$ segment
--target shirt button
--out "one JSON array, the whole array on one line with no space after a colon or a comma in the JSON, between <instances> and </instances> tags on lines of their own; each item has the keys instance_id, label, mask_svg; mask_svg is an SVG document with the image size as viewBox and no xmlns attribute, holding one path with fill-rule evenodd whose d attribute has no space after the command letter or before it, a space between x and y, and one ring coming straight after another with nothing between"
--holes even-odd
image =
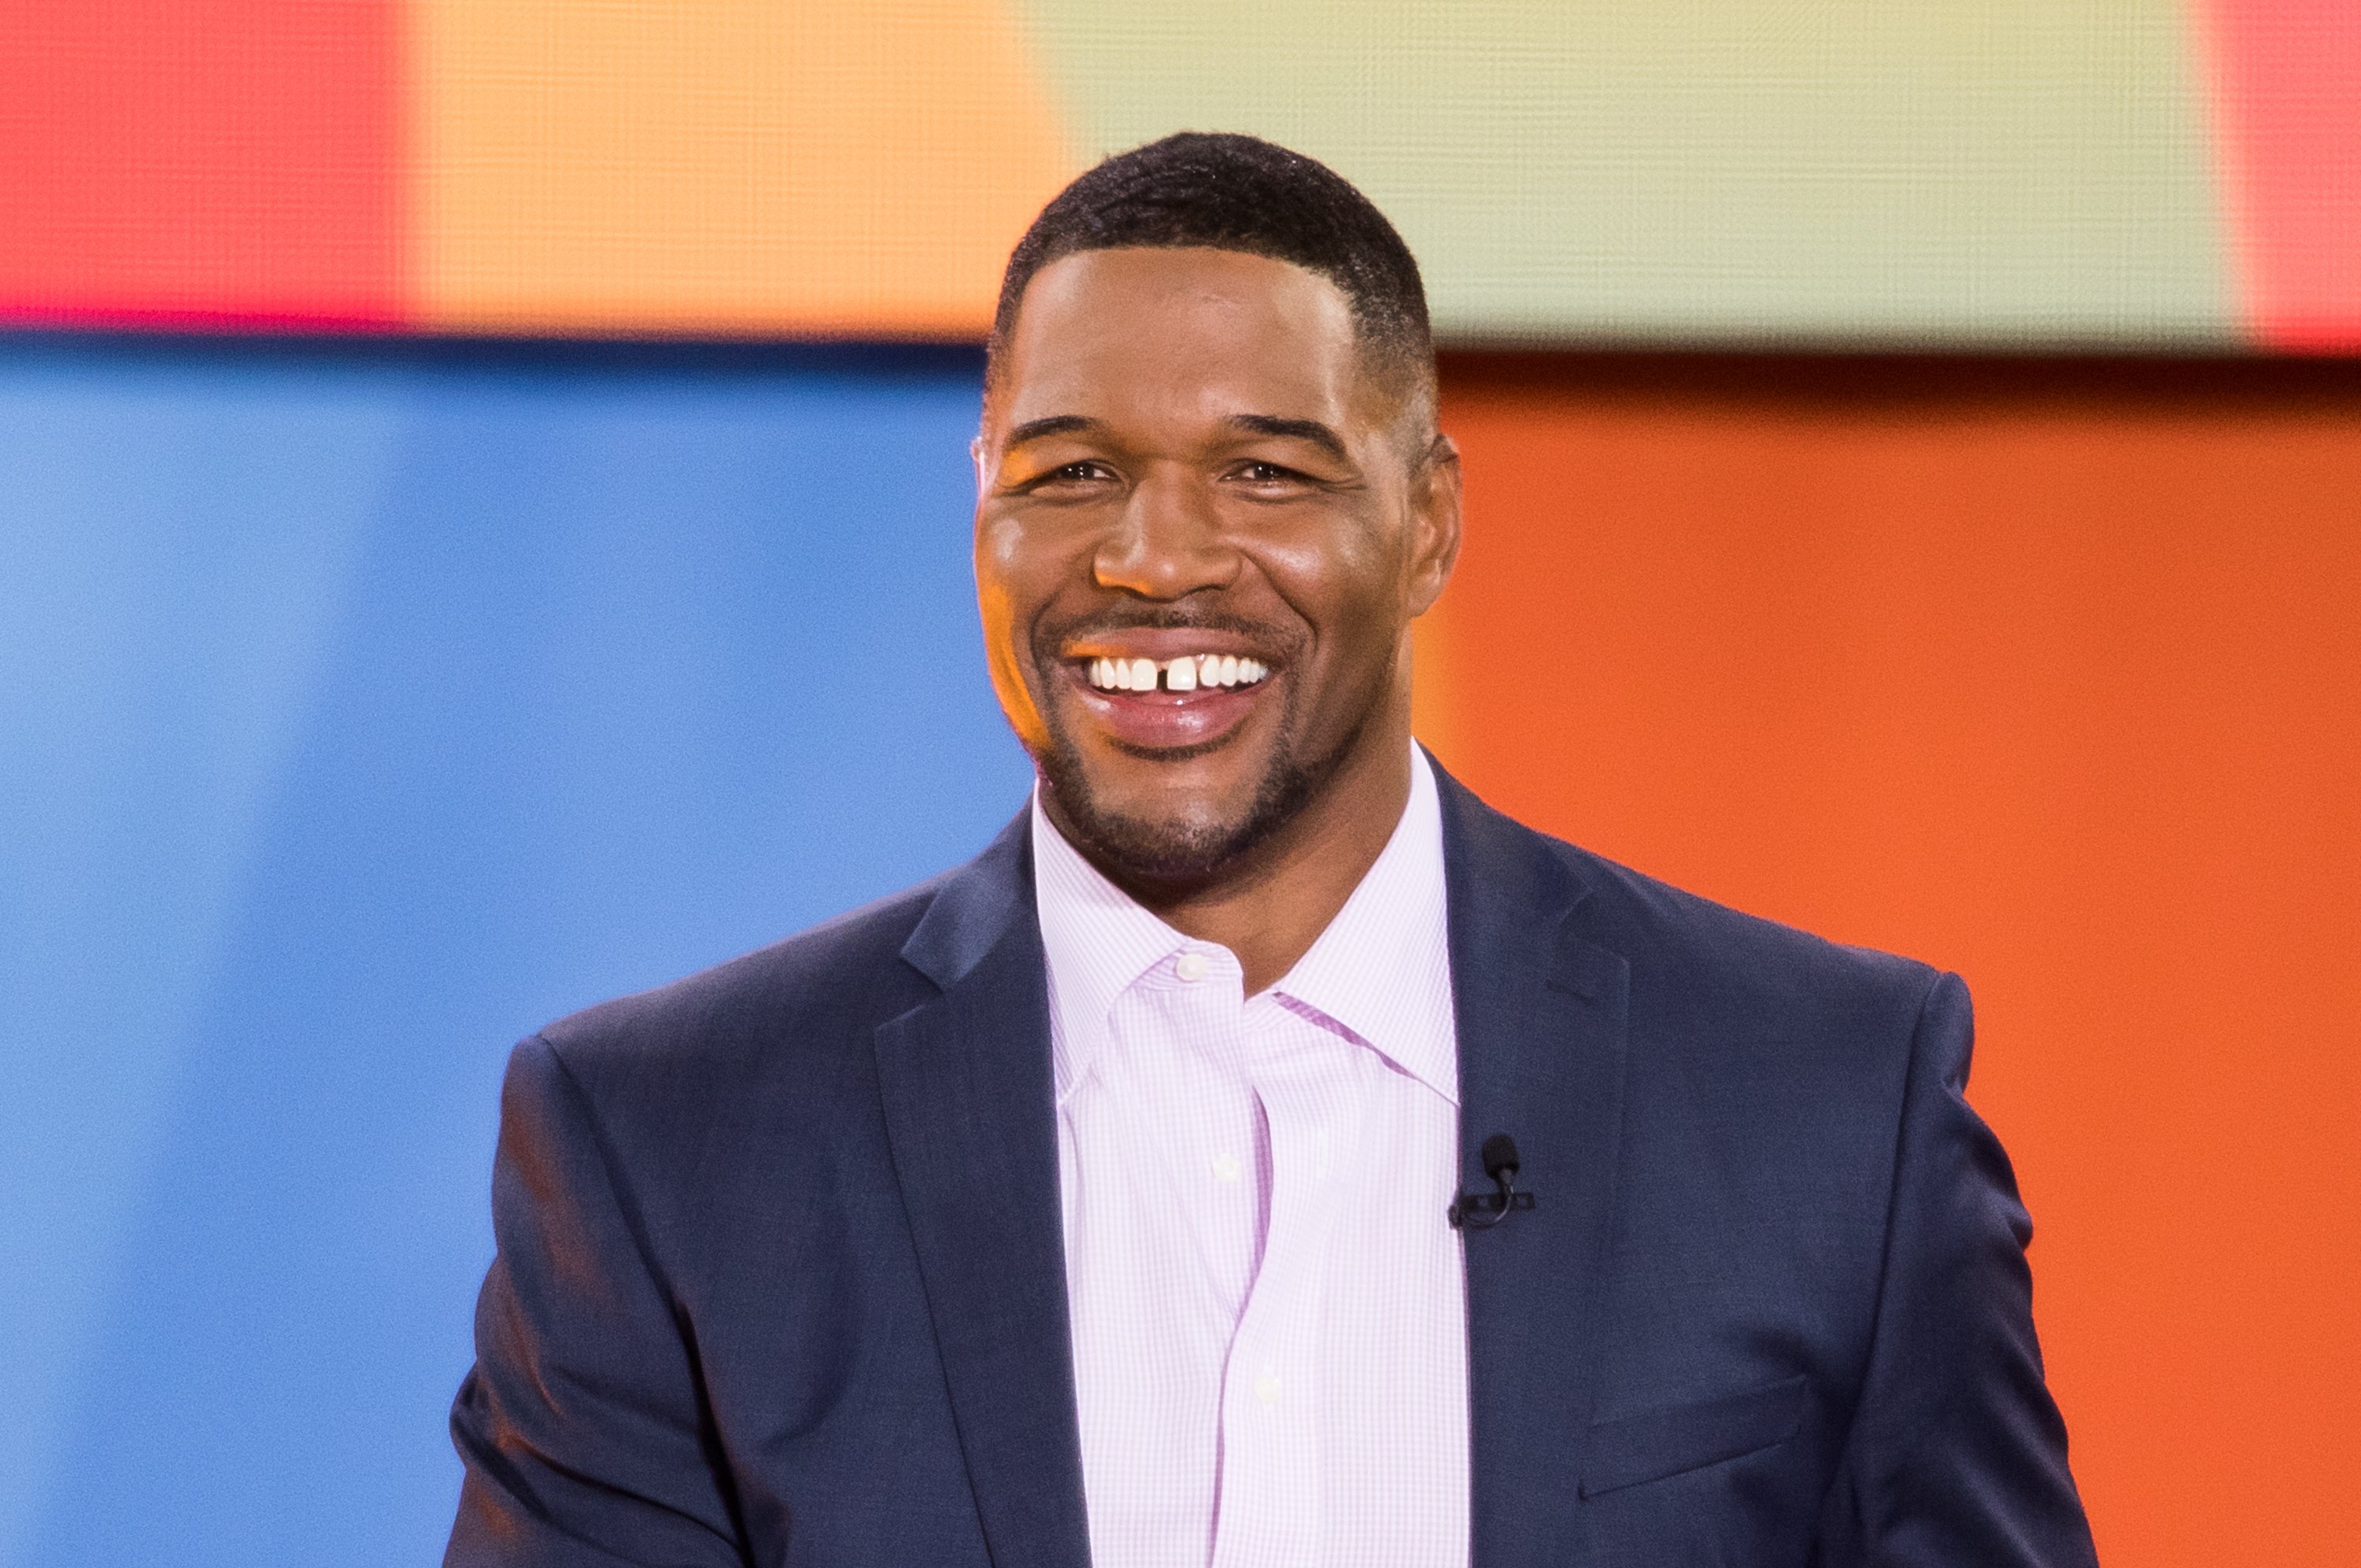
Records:
<instances>
[{"instance_id":1,"label":"shirt button","mask_svg":"<svg viewBox=\"0 0 2361 1568\"><path fill-rule=\"evenodd\" d=\"M1236 1155L1224 1152L1215 1155L1211 1161L1213 1173L1217 1179L1224 1183L1235 1183L1239 1180L1242 1173L1242 1163Z\"/></svg>"},{"instance_id":2,"label":"shirt button","mask_svg":"<svg viewBox=\"0 0 2361 1568\"><path fill-rule=\"evenodd\" d=\"M1265 1368L1257 1374L1254 1381L1253 1389L1255 1396L1259 1402L1267 1407L1275 1405L1280 1397L1281 1387L1280 1381L1276 1372L1268 1368Z\"/></svg>"},{"instance_id":3,"label":"shirt button","mask_svg":"<svg viewBox=\"0 0 2361 1568\"><path fill-rule=\"evenodd\" d=\"M1191 982L1202 980L1207 971L1207 961L1202 954L1190 950L1180 955L1176 963L1176 972L1180 980Z\"/></svg>"}]
</instances>

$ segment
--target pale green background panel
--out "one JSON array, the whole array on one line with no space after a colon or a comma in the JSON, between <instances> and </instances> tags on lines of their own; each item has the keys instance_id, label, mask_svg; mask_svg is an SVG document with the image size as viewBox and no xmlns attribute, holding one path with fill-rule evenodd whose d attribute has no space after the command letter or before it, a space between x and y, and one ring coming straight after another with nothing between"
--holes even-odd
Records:
<instances>
[{"instance_id":1,"label":"pale green background panel","mask_svg":"<svg viewBox=\"0 0 2361 1568\"><path fill-rule=\"evenodd\" d=\"M1086 157L1127 148L1178 128L1251 130L1322 158L1365 187L1400 225L1426 269L1439 326L1454 340L2210 347L2237 341L2225 229L2213 175L2200 45L2174 0L1857 0L1812 5L1760 0L1486 0L1458 5L1412 1L1023 0L1022 7Z\"/></svg>"}]
</instances>

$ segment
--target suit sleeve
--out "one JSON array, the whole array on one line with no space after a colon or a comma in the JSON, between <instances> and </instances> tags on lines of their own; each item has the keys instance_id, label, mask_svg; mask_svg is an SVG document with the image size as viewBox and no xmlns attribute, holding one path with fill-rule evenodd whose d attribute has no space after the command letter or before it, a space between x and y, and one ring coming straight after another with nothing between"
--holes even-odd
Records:
<instances>
[{"instance_id":1,"label":"suit sleeve","mask_svg":"<svg viewBox=\"0 0 2361 1568\"><path fill-rule=\"evenodd\" d=\"M466 1474L445 1568L600 1568L629 1563L683 1568L741 1564L731 1508L704 1420L693 1353L579 1087L553 1047L536 1036L518 1046L507 1069L492 1193L498 1255L480 1294L476 1321L477 1361L454 1403L451 1429Z\"/></svg>"},{"instance_id":2,"label":"suit sleeve","mask_svg":"<svg viewBox=\"0 0 2361 1568\"><path fill-rule=\"evenodd\" d=\"M1822 1525L1820 1568L2093 1568L2095 1552L2068 1464L2065 1425L2046 1387L2031 1310L2031 1277L2025 1253L2032 1229L2002 1146L1964 1100L1972 1035L1969 993L1956 976L1944 975L1931 988L1916 1021L1901 1121L1877 1321L1863 1390Z\"/></svg>"}]
</instances>

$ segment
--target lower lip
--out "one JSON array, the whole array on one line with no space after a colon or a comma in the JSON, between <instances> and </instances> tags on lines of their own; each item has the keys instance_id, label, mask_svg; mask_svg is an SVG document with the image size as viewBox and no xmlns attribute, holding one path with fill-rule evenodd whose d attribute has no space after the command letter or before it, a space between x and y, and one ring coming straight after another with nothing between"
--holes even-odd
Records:
<instances>
[{"instance_id":1,"label":"lower lip","mask_svg":"<svg viewBox=\"0 0 2361 1568\"><path fill-rule=\"evenodd\" d=\"M1222 739L1243 723L1263 692L1273 684L1275 674L1248 686L1206 687L1180 694L1159 688L1149 692L1104 691L1091 685L1081 670L1069 664L1064 670L1085 712L1113 739L1129 747L1149 750L1174 750L1199 746Z\"/></svg>"}]
</instances>

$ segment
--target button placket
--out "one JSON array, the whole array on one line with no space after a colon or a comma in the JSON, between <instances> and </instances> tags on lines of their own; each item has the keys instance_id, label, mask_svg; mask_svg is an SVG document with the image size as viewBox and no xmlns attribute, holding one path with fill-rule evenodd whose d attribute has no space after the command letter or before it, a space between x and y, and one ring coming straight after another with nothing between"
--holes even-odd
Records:
<instances>
[{"instance_id":1,"label":"button placket","mask_svg":"<svg viewBox=\"0 0 2361 1568\"><path fill-rule=\"evenodd\" d=\"M1193 1236L1204 1282L1235 1322L1246 1300L1260 1249L1256 1230L1258 1195L1251 1179L1252 1110L1240 1050L1243 998L1238 968L1224 949L1183 948L1141 978L1131 993L1137 1006L1160 1015L1160 1026L1142 1036L1178 1042L1182 1049L1145 1052L1144 1071L1157 1085L1141 1101L1169 1110L1143 1123L1142 1131L1160 1163L1171 1203Z\"/></svg>"},{"instance_id":2,"label":"button placket","mask_svg":"<svg viewBox=\"0 0 2361 1568\"><path fill-rule=\"evenodd\" d=\"M1249 1075L1263 1108L1271 1147L1270 1213L1262 1269L1253 1284L1225 1370L1219 1516L1213 1563L1218 1568L1316 1561L1322 1534L1316 1339L1326 1276L1325 1255L1338 1207L1334 1173L1356 1146L1364 1108L1358 1078L1348 1074L1341 1086L1326 1056L1331 1043L1321 1039L1301 1049L1289 1044L1257 1055ZM1275 1006L1266 996L1247 1004L1248 1009Z\"/></svg>"}]
</instances>

